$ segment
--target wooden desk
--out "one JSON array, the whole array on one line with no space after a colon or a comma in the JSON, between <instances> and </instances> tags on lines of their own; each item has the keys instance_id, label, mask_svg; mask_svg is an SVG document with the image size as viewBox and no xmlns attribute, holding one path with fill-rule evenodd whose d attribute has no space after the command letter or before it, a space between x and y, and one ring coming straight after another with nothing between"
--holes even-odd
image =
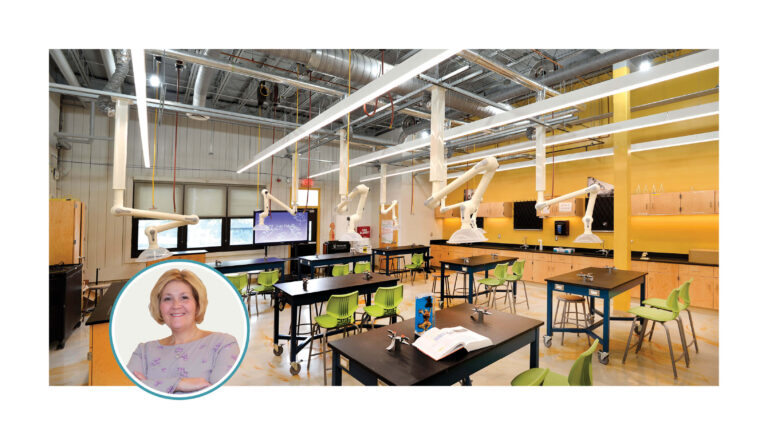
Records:
<instances>
[{"instance_id":1,"label":"wooden desk","mask_svg":"<svg viewBox=\"0 0 768 435\"><path fill-rule=\"evenodd\" d=\"M380 287L392 286L396 285L398 280L382 274L372 273L372 279L366 280L364 274L353 274L336 277L328 277L309 280L306 291L303 290L303 281L297 281L275 284L277 308L281 300L291 305L290 329L288 335L279 334L279 309L274 309L273 352L276 356L282 354L283 348L278 340L288 340L290 345L291 374L299 373L301 366L296 361L296 354L311 341L312 336L299 336L298 329L298 314L300 306L327 301L333 294L345 294L357 290L360 295L365 295L367 305L371 302L370 295ZM334 331L331 335L343 331ZM314 337L320 339L321 334Z\"/></svg>"},{"instance_id":2,"label":"wooden desk","mask_svg":"<svg viewBox=\"0 0 768 435\"><path fill-rule=\"evenodd\" d=\"M453 295L449 296L445 296L445 271L449 270L461 272L468 274L469 278L469 285L467 291L467 302L473 304L474 278L474 273L484 271L486 279L488 276L488 271L495 268L496 264L507 263L511 266L517 259L517 257L510 257L498 255L482 255L463 258L451 258L441 261L441 269L440 308L444 307L444 298L464 298L464 296ZM489 291L477 292L477 295L489 293Z\"/></svg>"},{"instance_id":3,"label":"wooden desk","mask_svg":"<svg viewBox=\"0 0 768 435\"><path fill-rule=\"evenodd\" d=\"M401 246L378 248L372 249L372 260L375 260L375 255L385 256L385 274L390 275L389 263L390 265L390 257L394 255L398 255L419 253L423 253L425 258L425 266L426 270L429 270L429 258L430 247L422 245L411 245L407 246ZM373 265L375 262L372 262Z\"/></svg>"},{"instance_id":4,"label":"wooden desk","mask_svg":"<svg viewBox=\"0 0 768 435\"><path fill-rule=\"evenodd\" d=\"M492 339L492 346L470 352L463 349L438 361L433 359L412 346L402 345L398 351L388 352L385 348L390 344L387 328L414 340L414 319L365 332L365 333L328 343L333 352L332 385L341 385L341 370L345 371L365 385L451 385L460 381L465 385L471 385L470 375L523 347L530 346L529 367L534 368L538 367L539 350L538 345L539 327L543 325L542 321L492 310L492 315L485 315L483 323L470 319L472 304L463 304L435 312L435 326L439 328L461 326Z\"/></svg>"},{"instance_id":5,"label":"wooden desk","mask_svg":"<svg viewBox=\"0 0 768 435\"><path fill-rule=\"evenodd\" d=\"M110 284L109 288L102 297L86 323L90 327L89 336L89 385L96 386L117 386L134 385L122 371L113 354L109 336L109 324L112 307L118 294L127 281L117 281Z\"/></svg>"},{"instance_id":6,"label":"wooden desk","mask_svg":"<svg viewBox=\"0 0 768 435\"><path fill-rule=\"evenodd\" d=\"M314 278L314 270L316 267L347 263L352 262L353 266L352 270L354 270L354 266L357 262L372 261L374 254L335 253L337 254L328 254L314 255L298 257L299 265L299 278L303 277L302 266L308 266L310 269L310 278Z\"/></svg>"},{"instance_id":7,"label":"wooden desk","mask_svg":"<svg viewBox=\"0 0 768 435\"><path fill-rule=\"evenodd\" d=\"M553 332L582 332L600 341L602 348L598 353L598 359L603 364L609 363L610 320L631 321L633 317L611 316L610 299L639 285L640 289L640 301L645 300L645 272L629 271L607 268L590 267L547 278L547 331L544 337L544 343L546 347L551 347ZM552 303L554 290L583 296L589 299L590 314L598 313L603 319L592 323L588 328L554 328L552 322ZM595 309L595 297L603 300L603 311L601 312ZM590 273L594 276L594 281L588 281L577 275ZM603 337L599 336L592 331L602 325L603 330Z\"/></svg>"}]
</instances>

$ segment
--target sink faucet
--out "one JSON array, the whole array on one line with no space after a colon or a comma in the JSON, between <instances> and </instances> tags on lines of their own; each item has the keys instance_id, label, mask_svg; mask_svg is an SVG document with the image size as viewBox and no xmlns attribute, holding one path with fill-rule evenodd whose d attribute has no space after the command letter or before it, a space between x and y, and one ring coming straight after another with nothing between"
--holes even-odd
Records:
<instances>
[{"instance_id":1,"label":"sink faucet","mask_svg":"<svg viewBox=\"0 0 768 435\"><path fill-rule=\"evenodd\" d=\"M527 237L524 237L523 246L522 244L521 248L526 249L530 247L527 244Z\"/></svg>"},{"instance_id":2,"label":"sink faucet","mask_svg":"<svg viewBox=\"0 0 768 435\"><path fill-rule=\"evenodd\" d=\"M601 248L603 249L598 250L597 253L602 254L602 255L607 257L609 253L609 250L606 250L604 247L605 242L603 241L601 244Z\"/></svg>"},{"instance_id":3,"label":"sink faucet","mask_svg":"<svg viewBox=\"0 0 768 435\"><path fill-rule=\"evenodd\" d=\"M538 239L539 246L539 250L542 251L543 251L543 244L542 239Z\"/></svg>"}]
</instances>

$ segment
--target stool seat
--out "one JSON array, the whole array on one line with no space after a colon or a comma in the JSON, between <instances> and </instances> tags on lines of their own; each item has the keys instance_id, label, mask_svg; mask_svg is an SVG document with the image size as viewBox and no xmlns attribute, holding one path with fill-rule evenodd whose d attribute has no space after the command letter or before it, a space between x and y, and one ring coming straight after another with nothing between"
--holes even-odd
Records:
<instances>
[{"instance_id":1,"label":"stool seat","mask_svg":"<svg viewBox=\"0 0 768 435\"><path fill-rule=\"evenodd\" d=\"M566 293L557 296L558 300L564 301L575 302L582 302L586 299L582 296L571 294Z\"/></svg>"}]
</instances>

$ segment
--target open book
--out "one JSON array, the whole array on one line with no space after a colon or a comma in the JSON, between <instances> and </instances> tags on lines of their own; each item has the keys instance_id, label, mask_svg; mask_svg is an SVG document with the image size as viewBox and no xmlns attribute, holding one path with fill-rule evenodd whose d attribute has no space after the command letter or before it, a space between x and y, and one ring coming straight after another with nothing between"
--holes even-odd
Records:
<instances>
[{"instance_id":1,"label":"open book","mask_svg":"<svg viewBox=\"0 0 768 435\"><path fill-rule=\"evenodd\" d=\"M462 348L471 351L492 345L492 341L488 338L460 326L450 328L445 328L441 329L434 327L423 333L412 345L435 360L439 360L450 354L451 354Z\"/></svg>"}]
</instances>

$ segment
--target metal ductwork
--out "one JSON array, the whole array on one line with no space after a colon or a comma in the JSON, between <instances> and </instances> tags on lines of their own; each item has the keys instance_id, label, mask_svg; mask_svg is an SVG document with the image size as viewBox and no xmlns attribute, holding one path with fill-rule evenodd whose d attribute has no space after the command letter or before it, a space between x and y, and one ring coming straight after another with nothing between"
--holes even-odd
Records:
<instances>
[{"instance_id":1,"label":"metal ductwork","mask_svg":"<svg viewBox=\"0 0 768 435\"><path fill-rule=\"evenodd\" d=\"M214 69L200 65L194 87L193 100L192 106L205 108L206 99L211 80L218 72ZM192 119L200 121L207 121L210 117L205 115L189 113L186 113L187 116ZM206 49L203 54L204 56L208 55L209 51Z\"/></svg>"},{"instance_id":2,"label":"metal ductwork","mask_svg":"<svg viewBox=\"0 0 768 435\"><path fill-rule=\"evenodd\" d=\"M129 49L122 49L114 62L114 70L103 90L115 93L121 93L121 89L130 69L131 62L130 61L131 57ZM97 103L98 109L109 117L114 117L115 113L115 104L110 97L101 95L98 99Z\"/></svg>"},{"instance_id":3,"label":"metal ductwork","mask_svg":"<svg viewBox=\"0 0 768 435\"><path fill-rule=\"evenodd\" d=\"M111 49L100 49L99 51L107 73L107 81L114 73L116 68L115 64L115 60Z\"/></svg>"},{"instance_id":4,"label":"metal ductwork","mask_svg":"<svg viewBox=\"0 0 768 435\"><path fill-rule=\"evenodd\" d=\"M608 67L612 65L640 55L648 53L653 50L644 50L612 50L596 57L588 53L585 53L564 65L563 69L556 72L539 77L537 81L542 84L549 86L553 86L565 81ZM494 101L501 101L512 100L522 96L530 94L533 91L523 86L518 85L495 93L488 96L488 98Z\"/></svg>"},{"instance_id":5,"label":"metal ductwork","mask_svg":"<svg viewBox=\"0 0 768 435\"><path fill-rule=\"evenodd\" d=\"M346 79L350 73L349 64L349 54L347 50L258 50L263 53L297 62L303 64L312 70L337 77ZM364 85L378 78L381 74L381 61L376 59L353 52L351 62L351 81L356 85ZM486 105L470 98L449 91L446 96L446 106L471 115L483 118L494 115L495 111ZM405 95L430 84L420 79L414 78L393 89L394 94ZM384 63L384 69L385 73L394 66Z\"/></svg>"}]
</instances>

